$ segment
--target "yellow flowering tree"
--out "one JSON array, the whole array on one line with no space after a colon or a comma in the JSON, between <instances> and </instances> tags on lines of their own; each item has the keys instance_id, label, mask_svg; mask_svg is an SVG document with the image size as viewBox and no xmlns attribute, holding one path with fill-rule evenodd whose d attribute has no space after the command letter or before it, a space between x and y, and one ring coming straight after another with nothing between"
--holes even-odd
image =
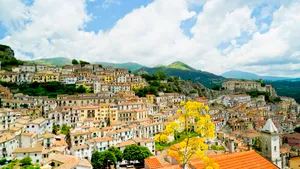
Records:
<instances>
[{"instance_id":1,"label":"yellow flowering tree","mask_svg":"<svg viewBox=\"0 0 300 169\"><path fill-rule=\"evenodd\" d=\"M218 169L219 165L208 158L203 154L208 150L208 145L205 143L206 139L214 138L214 124L210 120L210 116L206 113L209 111L209 107L205 106L203 103L191 101L185 103L181 103L182 108L178 112L180 115L179 120L184 126L184 134L186 135L185 139L178 144L171 146L168 154L174 158L182 164L183 169L187 168L187 165L193 157L197 157L202 159L206 167L204 168L214 169ZM175 132L176 128L180 128L180 125L176 125L171 122L166 128L163 133L166 134L171 132ZM192 133L196 133L200 136L197 137Z\"/></svg>"}]
</instances>

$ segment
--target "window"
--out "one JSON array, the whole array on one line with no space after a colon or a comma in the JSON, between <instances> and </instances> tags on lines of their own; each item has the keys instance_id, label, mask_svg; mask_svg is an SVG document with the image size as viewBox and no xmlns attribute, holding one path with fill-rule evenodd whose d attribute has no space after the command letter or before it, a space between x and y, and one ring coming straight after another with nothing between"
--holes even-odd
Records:
<instances>
[{"instance_id":1,"label":"window","mask_svg":"<svg viewBox=\"0 0 300 169\"><path fill-rule=\"evenodd\" d=\"M36 163L39 163L39 160L37 158Z\"/></svg>"},{"instance_id":2,"label":"window","mask_svg":"<svg viewBox=\"0 0 300 169\"><path fill-rule=\"evenodd\" d=\"M275 145L274 147L274 151L276 152L277 151L277 147Z\"/></svg>"},{"instance_id":3,"label":"window","mask_svg":"<svg viewBox=\"0 0 300 169\"><path fill-rule=\"evenodd\" d=\"M25 155L26 155L26 153L22 153Z\"/></svg>"},{"instance_id":4,"label":"window","mask_svg":"<svg viewBox=\"0 0 300 169\"><path fill-rule=\"evenodd\" d=\"M37 156L37 154L34 155Z\"/></svg>"}]
</instances>

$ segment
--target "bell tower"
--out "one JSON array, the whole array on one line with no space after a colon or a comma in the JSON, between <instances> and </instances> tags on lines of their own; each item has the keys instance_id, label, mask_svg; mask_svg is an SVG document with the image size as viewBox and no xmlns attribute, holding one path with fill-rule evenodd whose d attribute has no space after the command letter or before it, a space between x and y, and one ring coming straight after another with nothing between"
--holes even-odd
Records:
<instances>
[{"instance_id":1,"label":"bell tower","mask_svg":"<svg viewBox=\"0 0 300 169\"><path fill-rule=\"evenodd\" d=\"M280 156L280 144L279 133L277 127L276 127L271 119L268 119L261 132L262 138L262 156L263 156L269 160L274 164L280 168L282 168L282 160Z\"/></svg>"}]
</instances>

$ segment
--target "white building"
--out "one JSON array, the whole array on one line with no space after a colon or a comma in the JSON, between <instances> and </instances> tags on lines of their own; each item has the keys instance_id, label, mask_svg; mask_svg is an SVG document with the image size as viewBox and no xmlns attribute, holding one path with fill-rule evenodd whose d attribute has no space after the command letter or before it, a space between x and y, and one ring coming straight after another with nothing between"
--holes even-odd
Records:
<instances>
[{"instance_id":1,"label":"white building","mask_svg":"<svg viewBox=\"0 0 300 169\"><path fill-rule=\"evenodd\" d=\"M262 156L263 156L271 161L277 166L282 169L283 168L282 164L282 160L280 156L280 145L279 132L277 128L271 119L268 119L261 132L262 134Z\"/></svg>"},{"instance_id":2,"label":"white building","mask_svg":"<svg viewBox=\"0 0 300 169\"><path fill-rule=\"evenodd\" d=\"M140 128L137 132L137 137L142 138L154 138L155 135L163 131L163 123L159 123L158 122L154 123L145 123L141 124Z\"/></svg>"},{"instance_id":3,"label":"white building","mask_svg":"<svg viewBox=\"0 0 300 169\"><path fill-rule=\"evenodd\" d=\"M107 136L109 136L113 138L115 143L120 143L122 142L133 138L133 135L132 131L128 128L124 128L119 130L114 130L110 132L107 133Z\"/></svg>"},{"instance_id":4,"label":"white building","mask_svg":"<svg viewBox=\"0 0 300 169\"><path fill-rule=\"evenodd\" d=\"M134 141L134 142L140 146L143 146L148 148L152 154L155 154L155 143L153 139L145 138L136 138L132 140Z\"/></svg>"},{"instance_id":5,"label":"white building","mask_svg":"<svg viewBox=\"0 0 300 169\"><path fill-rule=\"evenodd\" d=\"M12 160L13 158L13 153L12 155L13 150L19 147L19 143L15 136L13 135L7 134L7 133L3 135L0 135L0 159L5 158L8 160Z\"/></svg>"},{"instance_id":6,"label":"white building","mask_svg":"<svg viewBox=\"0 0 300 169\"><path fill-rule=\"evenodd\" d=\"M18 66L20 67L20 71L23 72L30 72L34 73L36 70L36 66L33 64L25 64Z\"/></svg>"},{"instance_id":7,"label":"white building","mask_svg":"<svg viewBox=\"0 0 300 169\"><path fill-rule=\"evenodd\" d=\"M120 76L116 78L116 82L119 83L127 83L127 78L124 74L123 76Z\"/></svg>"},{"instance_id":8,"label":"white building","mask_svg":"<svg viewBox=\"0 0 300 169\"><path fill-rule=\"evenodd\" d=\"M50 156L43 161L43 164L41 168L49 168L56 169L54 168L67 169L91 169L93 168L89 161L87 159L83 159L75 156L70 155L52 154Z\"/></svg>"},{"instance_id":9,"label":"white building","mask_svg":"<svg viewBox=\"0 0 300 169\"><path fill-rule=\"evenodd\" d=\"M106 136L104 137L92 138L87 141L87 143L91 149L93 151L97 151L101 152L109 149L110 146L114 145L114 141L115 142L113 138L108 136Z\"/></svg>"},{"instance_id":10,"label":"white building","mask_svg":"<svg viewBox=\"0 0 300 169\"><path fill-rule=\"evenodd\" d=\"M27 148L17 148L13 151L13 155L17 158L16 159L20 160L28 156L32 159L32 163L34 163L41 164L41 163L43 159L42 160L42 155L43 147L39 146L35 147Z\"/></svg>"},{"instance_id":11,"label":"white building","mask_svg":"<svg viewBox=\"0 0 300 169\"><path fill-rule=\"evenodd\" d=\"M84 145L72 146L70 152L72 153L70 154L80 158L85 159L91 160L92 151L91 151L92 149L86 144L82 144Z\"/></svg>"},{"instance_id":12,"label":"white building","mask_svg":"<svg viewBox=\"0 0 300 169\"><path fill-rule=\"evenodd\" d=\"M48 132L52 132L53 123L52 120L49 119L39 118L37 119L36 119L32 121L27 123L26 130L26 132L34 133L38 135L38 137L41 137L43 133Z\"/></svg>"},{"instance_id":13,"label":"white building","mask_svg":"<svg viewBox=\"0 0 300 169\"><path fill-rule=\"evenodd\" d=\"M23 73L18 73L17 77L16 82L20 84L21 83L30 83L32 81L34 74L33 72L21 72Z\"/></svg>"},{"instance_id":14,"label":"white building","mask_svg":"<svg viewBox=\"0 0 300 169\"><path fill-rule=\"evenodd\" d=\"M111 84L109 89L112 93L116 93L120 91L128 91L129 93L130 89L130 84Z\"/></svg>"},{"instance_id":15,"label":"white building","mask_svg":"<svg viewBox=\"0 0 300 169\"><path fill-rule=\"evenodd\" d=\"M0 113L0 120L1 122L0 127L0 131L8 130L9 128L15 124L16 120L16 114L14 112L13 113L11 109L2 109Z\"/></svg>"},{"instance_id":16,"label":"white building","mask_svg":"<svg viewBox=\"0 0 300 169\"><path fill-rule=\"evenodd\" d=\"M75 77L66 77L62 79L62 83L67 84L76 84L77 80L77 78Z\"/></svg>"},{"instance_id":17,"label":"white building","mask_svg":"<svg viewBox=\"0 0 300 169\"><path fill-rule=\"evenodd\" d=\"M95 81L93 84L93 87L94 93L100 93L102 91L101 84L99 81Z\"/></svg>"},{"instance_id":18,"label":"white building","mask_svg":"<svg viewBox=\"0 0 300 169\"><path fill-rule=\"evenodd\" d=\"M20 140L19 138L19 147L21 148L25 148L34 147L34 146L37 142L37 134L33 133L21 133L19 136Z\"/></svg>"}]
</instances>

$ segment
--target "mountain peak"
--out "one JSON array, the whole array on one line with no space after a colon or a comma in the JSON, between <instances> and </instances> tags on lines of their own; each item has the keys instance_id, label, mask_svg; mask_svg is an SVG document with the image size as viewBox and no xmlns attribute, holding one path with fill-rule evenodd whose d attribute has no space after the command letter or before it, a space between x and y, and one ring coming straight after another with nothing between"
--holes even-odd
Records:
<instances>
[{"instance_id":1,"label":"mountain peak","mask_svg":"<svg viewBox=\"0 0 300 169\"><path fill-rule=\"evenodd\" d=\"M182 62L178 61L174 62L167 66L169 68L179 69L184 70L191 70L189 71L195 70L195 69Z\"/></svg>"}]
</instances>

